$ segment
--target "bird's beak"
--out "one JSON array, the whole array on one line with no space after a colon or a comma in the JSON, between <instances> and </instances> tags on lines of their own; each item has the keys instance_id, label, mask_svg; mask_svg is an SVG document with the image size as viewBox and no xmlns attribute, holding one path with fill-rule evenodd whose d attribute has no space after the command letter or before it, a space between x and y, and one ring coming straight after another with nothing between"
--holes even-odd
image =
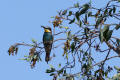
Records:
<instances>
[{"instance_id":1,"label":"bird's beak","mask_svg":"<svg viewBox=\"0 0 120 80\"><path fill-rule=\"evenodd\" d=\"M44 26L40 26L45 29L47 27Z\"/></svg>"}]
</instances>

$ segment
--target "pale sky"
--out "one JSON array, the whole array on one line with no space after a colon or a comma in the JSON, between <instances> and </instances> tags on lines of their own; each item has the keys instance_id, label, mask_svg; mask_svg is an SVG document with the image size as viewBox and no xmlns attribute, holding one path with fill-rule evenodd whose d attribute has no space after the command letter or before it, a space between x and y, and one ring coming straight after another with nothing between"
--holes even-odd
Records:
<instances>
[{"instance_id":1,"label":"pale sky","mask_svg":"<svg viewBox=\"0 0 120 80\"><path fill-rule=\"evenodd\" d=\"M30 64L29 63L24 61L18 60L19 58L23 58L25 54L28 55L29 49L29 48L25 47L21 47L20 46L19 51L17 56L9 56L7 52L8 48L13 44L17 42L22 42L31 43L31 39L33 38L37 40L37 41L41 41L42 40L43 30L40 26L41 25L52 25L48 22L52 19L49 17L57 15L57 11L62 10L60 9L65 9L69 7L75 5L73 4L78 2L81 4L85 3L85 0L1 0L0 3L0 38L1 36L0 45L0 80L49 80L53 77L49 77L49 75L45 73L45 70L50 67L47 65L43 57L43 62L41 62L37 63L36 67L33 69L30 68ZM93 0L93 6L100 7L100 6L104 6L105 5L103 4L109 0ZM58 56L61 55L60 53L55 51L54 53L57 53ZM55 60L61 61L59 58ZM87 3L90 0L86 0ZM53 64L51 60L50 64ZM117 61L114 61L114 65L115 63ZM53 62L55 61L54 59ZM44 58L44 55L43 56Z\"/></svg>"}]
</instances>

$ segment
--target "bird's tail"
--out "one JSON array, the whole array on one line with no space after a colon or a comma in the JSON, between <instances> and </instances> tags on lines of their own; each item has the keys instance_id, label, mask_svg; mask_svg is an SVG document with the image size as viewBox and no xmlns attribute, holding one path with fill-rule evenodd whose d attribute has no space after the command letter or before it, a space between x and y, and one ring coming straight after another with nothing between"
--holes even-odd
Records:
<instances>
[{"instance_id":1,"label":"bird's tail","mask_svg":"<svg viewBox=\"0 0 120 80\"><path fill-rule=\"evenodd\" d=\"M45 60L47 63L48 65L48 61L50 60L50 55L51 54L47 53L46 54Z\"/></svg>"}]
</instances>

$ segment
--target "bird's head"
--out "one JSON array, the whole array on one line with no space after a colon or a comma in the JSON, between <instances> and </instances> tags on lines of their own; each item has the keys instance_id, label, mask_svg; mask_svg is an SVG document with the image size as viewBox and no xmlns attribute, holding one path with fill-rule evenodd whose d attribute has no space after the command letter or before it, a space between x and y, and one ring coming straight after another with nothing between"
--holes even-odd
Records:
<instances>
[{"instance_id":1,"label":"bird's head","mask_svg":"<svg viewBox=\"0 0 120 80\"><path fill-rule=\"evenodd\" d=\"M51 32L51 28L50 27L46 27L42 26L44 28L44 32Z\"/></svg>"}]
</instances>

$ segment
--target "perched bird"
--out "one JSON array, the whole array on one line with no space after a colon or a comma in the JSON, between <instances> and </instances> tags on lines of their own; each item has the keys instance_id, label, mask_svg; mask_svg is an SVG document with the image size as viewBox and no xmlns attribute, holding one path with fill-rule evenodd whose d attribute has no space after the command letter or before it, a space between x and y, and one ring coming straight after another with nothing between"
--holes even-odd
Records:
<instances>
[{"instance_id":1,"label":"perched bird","mask_svg":"<svg viewBox=\"0 0 120 80\"><path fill-rule=\"evenodd\" d=\"M52 32L50 27L43 27L44 29L43 42L46 54L45 60L48 64L48 62L50 59L50 53L52 48L53 40Z\"/></svg>"}]
</instances>

